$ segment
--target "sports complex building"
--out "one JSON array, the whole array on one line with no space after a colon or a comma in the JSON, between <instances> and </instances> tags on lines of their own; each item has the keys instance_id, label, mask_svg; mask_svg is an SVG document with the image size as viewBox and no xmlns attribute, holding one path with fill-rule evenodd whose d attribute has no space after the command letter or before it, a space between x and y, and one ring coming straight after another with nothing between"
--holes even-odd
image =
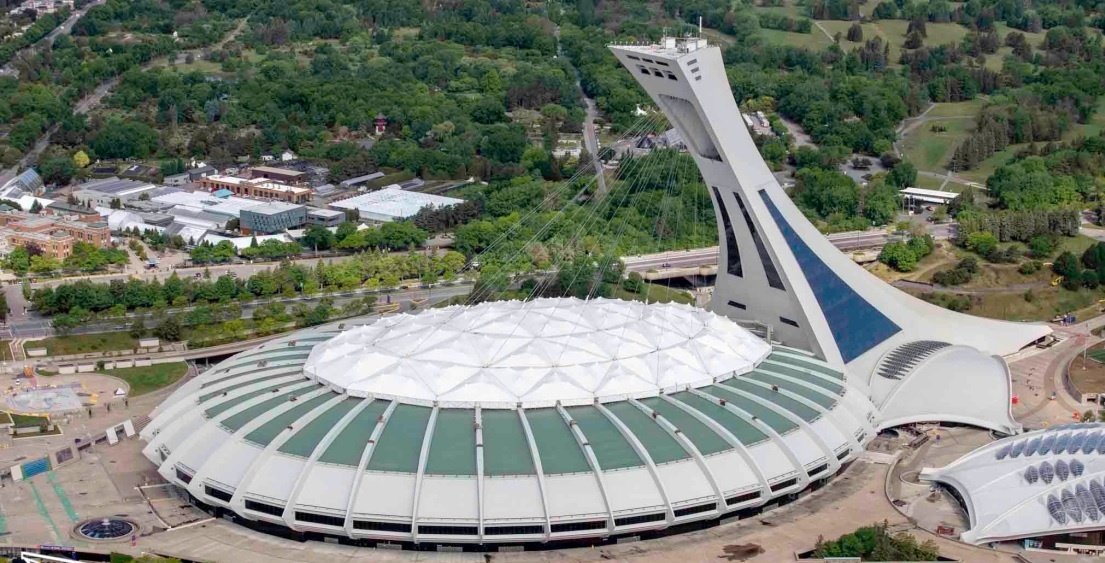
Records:
<instances>
[{"instance_id":1,"label":"sports complex building","mask_svg":"<svg viewBox=\"0 0 1105 563\"><path fill-rule=\"evenodd\" d=\"M144 452L163 476L204 506L249 525L284 533L419 546L549 546L604 542L700 527L791 501L801 492L825 484L883 428L918 422L954 422L1014 435L1021 430L1010 411L1011 380L1003 358L1049 333L1047 326L985 320L954 313L911 297L879 281L834 248L793 205L759 156L731 95L719 50L700 39L667 39L658 45L611 48L681 133L711 193L719 227L720 269L711 311L682 306L605 300L547 299L453 307L303 330L234 356L182 386L156 410L141 436L148 442ZM748 320L771 326L767 342L737 323Z\"/></svg>"}]
</instances>

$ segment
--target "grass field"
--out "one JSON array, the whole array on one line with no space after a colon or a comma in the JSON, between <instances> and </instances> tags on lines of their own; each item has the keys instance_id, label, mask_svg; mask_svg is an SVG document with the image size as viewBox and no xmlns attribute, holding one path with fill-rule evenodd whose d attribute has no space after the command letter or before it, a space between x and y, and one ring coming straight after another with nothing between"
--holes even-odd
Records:
<instances>
[{"instance_id":1,"label":"grass field","mask_svg":"<svg viewBox=\"0 0 1105 563\"><path fill-rule=\"evenodd\" d=\"M1105 349L1098 349L1087 352L1087 355L1089 358L1101 363L1105 364Z\"/></svg>"},{"instance_id":2,"label":"grass field","mask_svg":"<svg viewBox=\"0 0 1105 563\"><path fill-rule=\"evenodd\" d=\"M977 116L987 101L982 98L975 98L977 99L961 102L955 102L935 103L932 108L924 115L931 118L954 117L961 118Z\"/></svg>"},{"instance_id":3,"label":"grass field","mask_svg":"<svg viewBox=\"0 0 1105 563\"><path fill-rule=\"evenodd\" d=\"M832 41L822 33L815 26L809 34L789 32L767 29L761 29L759 32L765 39L768 43L776 45L787 45L819 51L831 45Z\"/></svg>"},{"instance_id":4,"label":"grass field","mask_svg":"<svg viewBox=\"0 0 1105 563\"><path fill-rule=\"evenodd\" d=\"M13 423L14 427L19 428L39 427L49 422L49 418L45 417L12 413L8 413Z\"/></svg>"},{"instance_id":5,"label":"grass field","mask_svg":"<svg viewBox=\"0 0 1105 563\"><path fill-rule=\"evenodd\" d=\"M674 289L661 284L648 283L646 282L640 293L633 293L625 290L619 284L611 297L618 299L634 301L645 301L647 296L647 301L651 303L666 303L671 302L687 304L694 304L694 299L690 294L685 291Z\"/></svg>"},{"instance_id":6,"label":"grass field","mask_svg":"<svg viewBox=\"0 0 1105 563\"><path fill-rule=\"evenodd\" d=\"M115 332L83 335L73 335L62 337L53 337L38 341L31 341L24 344L24 349L36 349L45 347L48 355L53 356L97 352L125 350L133 350L137 345L137 340L125 332Z\"/></svg>"},{"instance_id":7,"label":"grass field","mask_svg":"<svg viewBox=\"0 0 1105 563\"><path fill-rule=\"evenodd\" d=\"M968 187L967 185L951 181L945 183L943 179L922 175L918 175L916 182L914 187L925 189L939 190L957 193L961 192Z\"/></svg>"},{"instance_id":8,"label":"grass field","mask_svg":"<svg viewBox=\"0 0 1105 563\"><path fill-rule=\"evenodd\" d=\"M967 137L974 127L974 122L970 119L938 119L928 121L913 129L903 141L901 145L905 158L914 164L919 170L938 171L945 170L957 146ZM933 125L943 126L944 131L933 131Z\"/></svg>"},{"instance_id":9,"label":"grass field","mask_svg":"<svg viewBox=\"0 0 1105 563\"><path fill-rule=\"evenodd\" d=\"M138 396L172 385L187 373L187 365L183 362L156 364L150 366L102 370L101 373L122 379L130 385L129 396Z\"/></svg>"},{"instance_id":10,"label":"grass field","mask_svg":"<svg viewBox=\"0 0 1105 563\"><path fill-rule=\"evenodd\" d=\"M908 22L904 20L881 20L862 24L864 42L878 36L890 45L889 64L893 66L898 65L901 55L902 46L905 41ZM968 33L966 28L958 24L952 23L927 23L926 28L927 36L924 42L926 46L933 47L949 43L959 43ZM817 22L832 36L839 32L842 38L840 42L841 48L847 52L862 46L862 42L851 42L846 39L848 30L854 22L835 20L824 20Z\"/></svg>"}]
</instances>

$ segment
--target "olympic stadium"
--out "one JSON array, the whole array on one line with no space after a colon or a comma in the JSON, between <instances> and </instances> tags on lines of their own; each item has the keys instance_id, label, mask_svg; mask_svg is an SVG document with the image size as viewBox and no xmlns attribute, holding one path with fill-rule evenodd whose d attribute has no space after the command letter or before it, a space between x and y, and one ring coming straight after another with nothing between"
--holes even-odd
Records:
<instances>
[{"instance_id":1,"label":"olympic stadium","mask_svg":"<svg viewBox=\"0 0 1105 563\"><path fill-rule=\"evenodd\" d=\"M601 543L681 531L758 513L823 485L859 456L880 429L921 422L961 423L1008 435L1022 431L1011 412L1011 379L1004 358L1051 332L1045 325L994 321L954 313L904 294L877 279L836 250L796 208L760 157L731 96L720 50L696 38L611 48L681 134L708 187L719 229L719 271L710 309L599 299L544 299L447 307L302 330L231 357L180 387L150 415L143 452L163 476L211 511L274 533L406 546L541 547ZM768 327L763 337L744 329L749 322Z\"/></svg>"}]
</instances>

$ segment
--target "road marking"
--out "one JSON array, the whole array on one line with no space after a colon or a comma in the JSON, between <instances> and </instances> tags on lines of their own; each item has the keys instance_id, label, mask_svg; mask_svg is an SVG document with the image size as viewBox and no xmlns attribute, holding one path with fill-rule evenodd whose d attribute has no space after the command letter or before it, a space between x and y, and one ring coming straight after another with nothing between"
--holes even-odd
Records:
<instances>
[{"instance_id":1,"label":"road marking","mask_svg":"<svg viewBox=\"0 0 1105 563\"><path fill-rule=\"evenodd\" d=\"M52 471L47 473L47 479L51 484L62 505L68 516L73 522L77 522L79 518L69 499L61 485L56 479Z\"/></svg>"},{"instance_id":2,"label":"road marking","mask_svg":"<svg viewBox=\"0 0 1105 563\"><path fill-rule=\"evenodd\" d=\"M49 525L53 533L55 541L59 541L61 537L56 524L51 517L33 481L29 481L37 509L40 515Z\"/></svg>"}]
</instances>

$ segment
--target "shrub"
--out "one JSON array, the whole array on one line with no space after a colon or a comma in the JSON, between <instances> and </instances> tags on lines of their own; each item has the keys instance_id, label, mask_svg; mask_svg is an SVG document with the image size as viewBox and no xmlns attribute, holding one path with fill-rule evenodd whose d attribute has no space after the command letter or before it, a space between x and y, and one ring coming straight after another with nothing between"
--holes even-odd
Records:
<instances>
[{"instance_id":1,"label":"shrub","mask_svg":"<svg viewBox=\"0 0 1105 563\"><path fill-rule=\"evenodd\" d=\"M936 292L930 293L922 294L922 298L927 301L953 311L960 312L968 311L972 305L970 298L968 296Z\"/></svg>"},{"instance_id":2,"label":"shrub","mask_svg":"<svg viewBox=\"0 0 1105 563\"><path fill-rule=\"evenodd\" d=\"M953 268L953 269L936 272L932 279L935 284L946 286L954 286L963 284L969 282L972 277L971 271L959 268Z\"/></svg>"},{"instance_id":3,"label":"shrub","mask_svg":"<svg viewBox=\"0 0 1105 563\"><path fill-rule=\"evenodd\" d=\"M996 248L999 241L992 233L985 231L976 231L968 235L965 244L966 248L982 256L989 256Z\"/></svg>"},{"instance_id":4,"label":"shrub","mask_svg":"<svg viewBox=\"0 0 1105 563\"><path fill-rule=\"evenodd\" d=\"M1035 258L1046 258L1051 256L1058 247L1059 242L1056 236L1050 235L1039 235L1032 238L1029 242L1029 254Z\"/></svg>"},{"instance_id":5,"label":"shrub","mask_svg":"<svg viewBox=\"0 0 1105 563\"><path fill-rule=\"evenodd\" d=\"M1080 279L1082 286L1091 289L1096 289L1099 284L1099 279L1097 273L1093 270L1086 270L1081 274Z\"/></svg>"},{"instance_id":6,"label":"shrub","mask_svg":"<svg viewBox=\"0 0 1105 563\"><path fill-rule=\"evenodd\" d=\"M1042 266L1041 262L1034 260L1023 262L1019 267L1017 271L1023 275L1031 275L1036 273L1040 270Z\"/></svg>"}]
</instances>

